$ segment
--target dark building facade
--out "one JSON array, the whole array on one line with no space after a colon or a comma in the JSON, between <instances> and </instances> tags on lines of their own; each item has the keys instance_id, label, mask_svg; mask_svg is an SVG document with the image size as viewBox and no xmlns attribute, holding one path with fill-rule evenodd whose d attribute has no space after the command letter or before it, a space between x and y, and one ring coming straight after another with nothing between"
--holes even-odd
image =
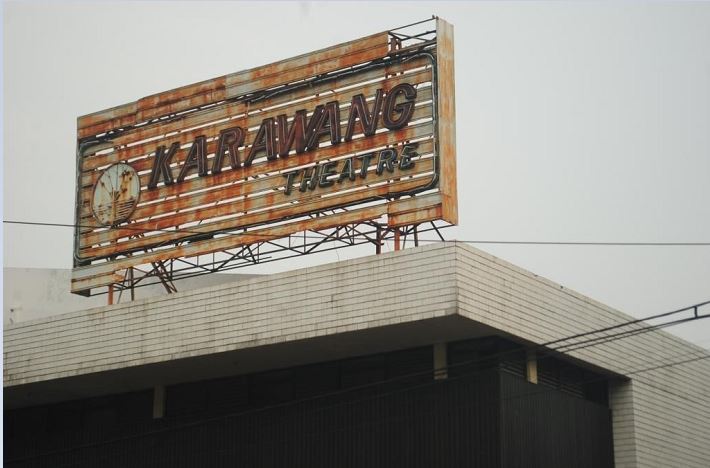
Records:
<instances>
[{"instance_id":1,"label":"dark building facade","mask_svg":"<svg viewBox=\"0 0 710 468\"><path fill-rule=\"evenodd\" d=\"M539 359L541 382L538 386L525 381L525 353L509 341L492 337L451 343L447 346L448 366L437 373L433 367L433 348L429 346L238 376L168 386L165 390L165 412L162 418L153 419L153 391L133 392L14 410L5 413L5 461L7 467L106 466L220 467L225 466L276 467L462 467L613 467L613 451L611 415L606 396L606 378L550 356Z\"/></svg>"}]
</instances>

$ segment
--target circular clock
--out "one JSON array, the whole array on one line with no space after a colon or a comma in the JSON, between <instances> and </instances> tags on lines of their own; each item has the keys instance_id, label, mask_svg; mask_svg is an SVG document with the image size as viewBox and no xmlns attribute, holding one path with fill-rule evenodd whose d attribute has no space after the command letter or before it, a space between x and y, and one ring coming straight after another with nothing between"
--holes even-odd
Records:
<instances>
[{"instance_id":1,"label":"circular clock","mask_svg":"<svg viewBox=\"0 0 710 468\"><path fill-rule=\"evenodd\" d=\"M124 163L117 163L104 170L94 186L92 202L92 209L94 216L99 223L106 226L112 226L127 220L136 208L140 194L140 180L138 174L132 166Z\"/></svg>"}]
</instances>

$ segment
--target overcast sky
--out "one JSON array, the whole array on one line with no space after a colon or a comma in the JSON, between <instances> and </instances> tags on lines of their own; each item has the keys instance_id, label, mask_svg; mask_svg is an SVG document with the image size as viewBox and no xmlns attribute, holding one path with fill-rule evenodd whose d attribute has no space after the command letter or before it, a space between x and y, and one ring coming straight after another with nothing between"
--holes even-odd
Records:
<instances>
[{"instance_id":1,"label":"overcast sky","mask_svg":"<svg viewBox=\"0 0 710 468\"><path fill-rule=\"evenodd\" d=\"M455 27L457 136L460 225L445 232L448 239L633 242L709 242L710 238L710 3L520 3L410 2L370 3L131 2L113 3L5 3L3 20L4 86L4 218L8 220L73 223L76 117L128 102L150 94L278 60L437 15L452 23ZM608 247L479 245L482 249L635 316L646 316L710 299L710 247ZM4 266L71 268L72 229L4 226ZM264 273L369 253L347 249L289 263L268 264L246 271ZM710 346L709 320L670 329L706 347Z\"/></svg>"}]
</instances>

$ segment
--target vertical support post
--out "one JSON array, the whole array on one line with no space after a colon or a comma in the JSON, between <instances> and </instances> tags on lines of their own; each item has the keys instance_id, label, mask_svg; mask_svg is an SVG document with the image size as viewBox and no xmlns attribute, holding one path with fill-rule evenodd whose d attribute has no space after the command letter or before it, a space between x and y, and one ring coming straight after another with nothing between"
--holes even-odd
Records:
<instances>
[{"instance_id":1,"label":"vertical support post","mask_svg":"<svg viewBox=\"0 0 710 468\"><path fill-rule=\"evenodd\" d=\"M438 98L435 112L438 138L439 175L439 190L442 201L442 214L441 219L452 224L458 224L458 215L456 173L456 133L455 90L454 43L454 33L452 25L437 17L436 22L436 84L434 88Z\"/></svg>"},{"instance_id":2,"label":"vertical support post","mask_svg":"<svg viewBox=\"0 0 710 468\"><path fill-rule=\"evenodd\" d=\"M381 254L382 240L382 229L380 225L378 223L376 230L376 253L377 255Z\"/></svg>"},{"instance_id":3,"label":"vertical support post","mask_svg":"<svg viewBox=\"0 0 710 468\"><path fill-rule=\"evenodd\" d=\"M111 283L108 287L108 305L113 305L114 303L114 285L112 284Z\"/></svg>"},{"instance_id":4,"label":"vertical support post","mask_svg":"<svg viewBox=\"0 0 710 468\"><path fill-rule=\"evenodd\" d=\"M164 417L165 413L165 386L161 385L157 385L154 387L153 410L153 419L159 419Z\"/></svg>"},{"instance_id":5,"label":"vertical support post","mask_svg":"<svg viewBox=\"0 0 710 468\"><path fill-rule=\"evenodd\" d=\"M390 51L394 51L399 50L402 48L402 44L401 39L396 37L392 35L390 38L390 42L389 47L390 47Z\"/></svg>"},{"instance_id":6,"label":"vertical support post","mask_svg":"<svg viewBox=\"0 0 710 468\"><path fill-rule=\"evenodd\" d=\"M129 271L130 289L131 301L135 301L135 297L134 282L133 284L134 278L134 274L133 267L129 267Z\"/></svg>"},{"instance_id":7,"label":"vertical support post","mask_svg":"<svg viewBox=\"0 0 710 468\"><path fill-rule=\"evenodd\" d=\"M434 380L448 379L447 343L437 343L433 345Z\"/></svg>"},{"instance_id":8,"label":"vertical support post","mask_svg":"<svg viewBox=\"0 0 710 468\"><path fill-rule=\"evenodd\" d=\"M528 350L526 353L526 380L533 384L538 384L538 377L537 358L535 350Z\"/></svg>"},{"instance_id":9,"label":"vertical support post","mask_svg":"<svg viewBox=\"0 0 710 468\"><path fill-rule=\"evenodd\" d=\"M400 243L400 237L401 233L399 228L395 228L394 233L394 250L398 252L401 248Z\"/></svg>"},{"instance_id":10,"label":"vertical support post","mask_svg":"<svg viewBox=\"0 0 710 468\"><path fill-rule=\"evenodd\" d=\"M415 247L419 245L418 240L418 225L415 225L413 229L414 237L414 243Z\"/></svg>"}]
</instances>

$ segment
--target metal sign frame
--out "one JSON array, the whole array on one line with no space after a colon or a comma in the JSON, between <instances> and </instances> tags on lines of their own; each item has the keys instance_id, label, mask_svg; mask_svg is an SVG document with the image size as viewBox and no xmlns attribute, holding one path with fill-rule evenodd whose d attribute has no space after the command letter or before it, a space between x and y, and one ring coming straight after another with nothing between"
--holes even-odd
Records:
<instances>
[{"instance_id":1,"label":"metal sign frame","mask_svg":"<svg viewBox=\"0 0 710 468\"><path fill-rule=\"evenodd\" d=\"M263 249L271 259L282 258L284 253L302 254L325 248L324 244L347 245L370 242L379 246L386 237L419 232L424 225L433 229L457 223L453 41L453 26L435 17L436 29L410 32L431 25L429 21L373 35L280 62L172 90L79 118L77 140L77 201L72 292L89 296L95 288L131 288L151 277L159 278L170 292L174 277L228 270L236 266L263 262ZM312 239L293 249L290 242L307 231ZM115 178L118 165L123 168L120 184ZM127 187L140 186L139 193L127 193Z\"/></svg>"}]
</instances>

